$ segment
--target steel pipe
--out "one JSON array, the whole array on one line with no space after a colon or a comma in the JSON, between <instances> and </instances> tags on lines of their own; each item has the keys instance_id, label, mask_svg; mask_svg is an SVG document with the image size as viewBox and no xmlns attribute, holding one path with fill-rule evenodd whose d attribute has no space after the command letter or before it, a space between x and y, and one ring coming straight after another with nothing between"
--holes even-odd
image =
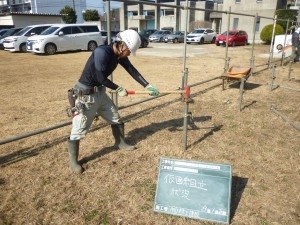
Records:
<instances>
[{"instance_id":1,"label":"steel pipe","mask_svg":"<svg viewBox=\"0 0 300 225\"><path fill-rule=\"evenodd\" d=\"M275 106L273 104L271 107L271 111L282 118L283 120L287 122L293 127L297 130L300 131L300 126L299 126L295 124L287 117L283 114L276 110Z\"/></svg>"},{"instance_id":2,"label":"steel pipe","mask_svg":"<svg viewBox=\"0 0 300 225\"><path fill-rule=\"evenodd\" d=\"M66 126L72 124L72 122L70 121L68 122L62 123L57 125L42 129L41 129L34 131L21 135L14 137L3 140L0 141L0 145L5 144L10 142L15 141L31 136L42 133L49 131Z\"/></svg>"}]
</instances>

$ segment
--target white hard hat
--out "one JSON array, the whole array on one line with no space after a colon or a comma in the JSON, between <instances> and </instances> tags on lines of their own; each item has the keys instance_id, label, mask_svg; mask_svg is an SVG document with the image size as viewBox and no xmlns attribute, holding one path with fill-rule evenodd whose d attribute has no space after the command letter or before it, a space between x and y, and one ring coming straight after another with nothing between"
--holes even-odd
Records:
<instances>
[{"instance_id":1,"label":"white hard hat","mask_svg":"<svg viewBox=\"0 0 300 225\"><path fill-rule=\"evenodd\" d=\"M128 29L130 30L126 30L119 33L119 35L121 39L121 41L123 41L129 49L130 51L133 55L134 57L136 54L136 52L139 48L141 44L141 40L139 34L134 30Z\"/></svg>"}]
</instances>

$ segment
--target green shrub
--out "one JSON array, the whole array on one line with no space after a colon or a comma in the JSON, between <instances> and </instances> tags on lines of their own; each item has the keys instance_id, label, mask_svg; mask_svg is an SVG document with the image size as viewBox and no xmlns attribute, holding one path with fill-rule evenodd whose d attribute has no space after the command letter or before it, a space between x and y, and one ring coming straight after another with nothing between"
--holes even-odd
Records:
<instances>
[{"instance_id":1,"label":"green shrub","mask_svg":"<svg viewBox=\"0 0 300 225\"><path fill-rule=\"evenodd\" d=\"M273 24L269 24L271 25L266 25L262 30L260 34L260 38L262 41L268 43L266 44L270 44L272 40ZM285 32L282 26L278 24L276 24L275 29L274 35L276 35L285 34Z\"/></svg>"}]
</instances>

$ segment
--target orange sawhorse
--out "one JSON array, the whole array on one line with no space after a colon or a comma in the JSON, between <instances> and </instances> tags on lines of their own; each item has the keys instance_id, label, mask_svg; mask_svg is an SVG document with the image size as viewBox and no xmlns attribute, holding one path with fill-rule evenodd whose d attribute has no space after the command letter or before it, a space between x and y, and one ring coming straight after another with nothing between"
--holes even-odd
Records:
<instances>
[{"instance_id":1,"label":"orange sawhorse","mask_svg":"<svg viewBox=\"0 0 300 225\"><path fill-rule=\"evenodd\" d=\"M238 108L240 112L242 108L242 102L244 89L244 85L247 79L250 77L251 73L251 68L247 67L239 67L231 66L225 74L221 76L222 80L222 89L225 90L225 86L230 82L240 82L240 95Z\"/></svg>"}]
</instances>

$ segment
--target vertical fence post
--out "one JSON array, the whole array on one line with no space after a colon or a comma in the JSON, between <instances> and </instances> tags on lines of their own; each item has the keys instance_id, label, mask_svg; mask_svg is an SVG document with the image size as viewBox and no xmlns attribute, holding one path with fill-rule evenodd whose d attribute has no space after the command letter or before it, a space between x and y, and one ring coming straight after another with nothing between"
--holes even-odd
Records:
<instances>
[{"instance_id":1,"label":"vertical fence post","mask_svg":"<svg viewBox=\"0 0 300 225\"><path fill-rule=\"evenodd\" d=\"M272 91L274 86L274 81L276 77L275 72L276 65L274 64L272 64L272 71L271 78L270 87L270 91Z\"/></svg>"},{"instance_id":2,"label":"vertical fence post","mask_svg":"<svg viewBox=\"0 0 300 225\"><path fill-rule=\"evenodd\" d=\"M183 150L186 150L187 148L187 131L188 123L188 119L190 115L189 114L189 103L188 99L184 99L184 110L183 114L184 116L183 121L184 119L183 124ZM187 85L188 69L186 69L185 72L185 85Z\"/></svg>"},{"instance_id":3,"label":"vertical fence post","mask_svg":"<svg viewBox=\"0 0 300 225\"><path fill-rule=\"evenodd\" d=\"M293 62L290 60L289 63L288 77L289 82L291 79L292 65Z\"/></svg>"},{"instance_id":4,"label":"vertical fence post","mask_svg":"<svg viewBox=\"0 0 300 225\"><path fill-rule=\"evenodd\" d=\"M240 90L240 94L238 108L240 112L242 109L243 94L244 90L245 78L241 78Z\"/></svg>"},{"instance_id":5,"label":"vertical fence post","mask_svg":"<svg viewBox=\"0 0 300 225\"><path fill-rule=\"evenodd\" d=\"M287 23L285 33L284 41L282 54L281 61L281 66L283 66L285 58L286 52L285 54L285 49L286 45L287 33L289 24L289 20L288 18Z\"/></svg>"},{"instance_id":6,"label":"vertical fence post","mask_svg":"<svg viewBox=\"0 0 300 225\"><path fill-rule=\"evenodd\" d=\"M273 28L271 42L270 49L270 53L268 63L268 68L270 68L271 62L273 58L273 51L274 37L275 29L277 21L277 15L275 15L273 23Z\"/></svg>"},{"instance_id":7,"label":"vertical fence post","mask_svg":"<svg viewBox=\"0 0 300 225\"><path fill-rule=\"evenodd\" d=\"M227 34L226 43L225 58L224 72L228 70L229 66L228 51L228 43L229 35L230 23L231 7L229 7L229 11L227 12L228 16L227 19L228 17L227 26Z\"/></svg>"},{"instance_id":8,"label":"vertical fence post","mask_svg":"<svg viewBox=\"0 0 300 225\"><path fill-rule=\"evenodd\" d=\"M185 26L184 43L183 58L183 62L182 79L182 84L181 88L183 91L183 88L187 85L186 76L186 58L187 46L186 41L187 37L187 33L188 27L187 29L188 23L189 13L188 4L188 0L186 0L185 12L186 12L185 22Z\"/></svg>"},{"instance_id":9,"label":"vertical fence post","mask_svg":"<svg viewBox=\"0 0 300 225\"><path fill-rule=\"evenodd\" d=\"M252 75L254 67L254 58L255 60L254 53L254 48L255 40L256 26L258 18L258 14L257 12L254 18L253 31L252 45L251 52L250 64L251 72L250 70L251 75Z\"/></svg>"}]
</instances>

